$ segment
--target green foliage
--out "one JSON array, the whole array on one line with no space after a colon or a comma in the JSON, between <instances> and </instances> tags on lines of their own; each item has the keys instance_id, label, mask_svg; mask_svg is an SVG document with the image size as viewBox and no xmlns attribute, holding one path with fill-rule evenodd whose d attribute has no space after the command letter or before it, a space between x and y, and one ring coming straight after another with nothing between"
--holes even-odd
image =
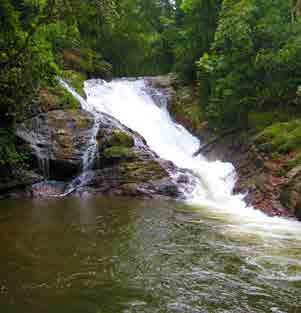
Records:
<instances>
[{"instance_id":1,"label":"green foliage","mask_svg":"<svg viewBox=\"0 0 301 313\"><path fill-rule=\"evenodd\" d=\"M195 79L196 68L195 64L196 60L200 58L202 54L209 50L211 42L212 42L217 24L218 16L222 0L183 0L181 7L183 14L182 19L178 28L177 38L174 44L175 62L175 70L181 74L182 78L190 80Z\"/></svg>"},{"instance_id":2,"label":"green foliage","mask_svg":"<svg viewBox=\"0 0 301 313\"><path fill-rule=\"evenodd\" d=\"M47 86L40 88L40 89L38 97L38 101L39 109L45 112L52 110L59 109L78 109L80 106L80 104L76 98L72 95L64 88L59 84L57 84L53 86Z\"/></svg>"},{"instance_id":3,"label":"green foliage","mask_svg":"<svg viewBox=\"0 0 301 313\"><path fill-rule=\"evenodd\" d=\"M109 63L104 60L101 55L89 48L80 48L82 49L76 48L77 49L65 49L61 52L60 61L59 61L62 67L67 69L76 71L85 76L92 77L102 77L107 78L111 77L112 67Z\"/></svg>"},{"instance_id":4,"label":"green foliage","mask_svg":"<svg viewBox=\"0 0 301 313\"><path fill-rule=\"evenodd\" d=\"M64 72L63 70L62 76L77 92L79 94L82 96L85 96L84 87L84 83L87 78L84 74L71 70L65 70Z\"/></svg>"},{"instance_id":5,"label":"green foliage","mask_svg":"<svg viewBox=\"0 0 301 313\"><path fill-rule=\"evenodd\" d=\"M281 153L285 153L293 151L301 151L301 119L293 120L288 122L280 123L275 123L263 130L258 136L256 140L260 147L264 149L265 147L269 147L270 150L275 151Z\"/></svg>"},{"instance_id":6,"label":"green foliage","mask_svg":"<svg viewBox=\"0 0 301 313\"><path fill-rule=\"evenodd\" d=\"M72 49L81 45L80 61L83 72L101 75L106 64L101 56L83 44L84 40L81 27L83 19L89 18L89 14L96 14L98 19L101 19L103 24L107 23L114 10L114 0L96 0L92 1L66 0L2 0L0 4L0 91L1 95L0 104L0 120L9 126L13 124L17 117L23 114L25 107L30 106L31 102L39 90L40 86L45 84L53 85L59 72L58 57L63 49Z\"/></svg>"},{"instance_id":7,"label":"green foliage","mask_svg":"<svg viewBox=\"0 0 301 313\"><path fill-rule=\"evenodd\" d=\"M116 146L125 147L129 148L134 146L134 138L125 132L118 130L114 130L108 144L111 147Z\"/></svg>"},{"instance_id":8,"label":"green foliage","mask_svg":"<svg viewBox=\"0 0 301 313\"><path fill-rule=\"evenodd\" d=\"M120 0L116 5L116 10L117 14L111 23L99 27L99 23L91 23L91 18L81 26L85 31L86 36L95 40L92 43L93 49L101 53L107 61L113 65L113 73L118 76L125 76L163 73L170 70L173 62L171 42L170 36L174 35L171 30L173 26L174 9L169 1L163 1Z\"/></svg>"},{"instance_id":9,"label":"green foliage","mask_svg":"<svg viewBox=\"0 0 301 313\"><path fill-rule=\"evenodd\" d=\"M111 159L131 159L135 157L136 155L135 151L131 148L120 146L112 146L114 147L106 148L103 153L103 154L106 158Z\"/></svg>"},{"instance_id":10,"label":"green foliage","mask_svg":"<svg viewBox=\"0 0 301 313\"><path fill-rule=\"evenodd\" d=\"M26 155L17 151L15 144L15 138L11 131L10 131L6 129L0 129L0 167L3 166L7 166L11 167L17 164L22 163L25 159L26 161Z\"/></svg>"},{"instance_id":11,"label":"green foliage","mask_svg":"<svg viewBox=\"0 0 301 313\"><path fill-rule=\"evenodd\" d=\"M181 86L177 88L176 93L173 98L171 106L171 110L176 119L182 123L191 130L196 131L200 128L204 120L199 99L199 94L189 86Z\"/></svg>"},{"instance_id":12,"label":"green foliage","mask_svg":"<svg viewBox=\"0 0 301 313\"><path fill-rule=\"evenodd\" d=\"M211 92L207 110L209 118L219 125L233 125L248 126L248 115L250 111L261 110L267 107L271 107L278 103L287 104L294 101L301 78L299 74L301 69L301 26L299 21L292 21L291 11L292 7L290 2L285 0L239 0L224 0L213 45L209 54L204 54L198 63L201 75L207 75L209 79Z\"/></svg>"}]
</instances>

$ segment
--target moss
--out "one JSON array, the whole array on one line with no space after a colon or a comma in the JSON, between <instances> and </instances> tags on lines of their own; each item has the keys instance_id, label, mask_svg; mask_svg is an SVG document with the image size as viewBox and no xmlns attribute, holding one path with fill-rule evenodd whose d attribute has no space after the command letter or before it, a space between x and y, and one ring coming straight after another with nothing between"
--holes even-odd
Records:
<instances>
[{"instance_id":1,"label":"moss","mask_svg":"<svg viewBox=\"0 0 301 313\"><path fill-rule=\"evenodd\" d=\"M45 86L40 89L39 94L39 102L40 106L44 112L45 112L56 109L76 109L80 108L80 103L66 90L61 86L59 85L55 85L57 86Z\"/></svg>"},{"instance_id":2,"label":"moss","mask_svg":"<svg viewBox=\"0 0 301 313\"><path fill-rule=\"evenodd\" d=\"M274 106L272 110L265 109L267 110L258 110L254 112L249 112L248 116L249 124L250 127L258 131L262 131L266 128L273 125L274 124L280 123L289 122L298 118L300 118L300 112L297 111L295 106L285 105L287 106L279 107L274 108Z\"/></svg>"},{"instance_id":3,"label":"moss","mask_svg":"<svg viewBox=\"0 0 301 313\"><path fill-rule=\"evenodd\" d=\"M0 173L2 172L1 168L4 167L14 167L21 164L29 158L29 156L28 151L24 150L24 147L21 152L16 145L16 138L14 134L9 130L0 128Z\"/></svg>"},{"instance_id":4,"label":"moss","mask_svg":"<svg viewBox=\"0 0 301 313\"><path fill-rule=\"evenodd\" d=\"M84 117L77 120L77 128L85 130L85 129L92 128L94 123L94 120L90 118L86 117Z\"/></svg>"},{"instance_id":5,"label":"moss","mask_svg":"<svg viewBox=\"0 0 301 313\"><path fill-rule=\"evenodd\" d=\"M301 152L299 152L299 154L298 152L294 158L287 161L284 165L285 169L288 171L289 171L294 168L300 165L301 165Z\"/></svg>"},{"instance_id":6,"label":"moss","mask_svg":"<svg viewBox=\"0 0 301 313\"><path fill-rule=\"evenodd\" d=\"M60 107L64 109L73 109L75 110L81 107L80 104L76 98L67 91L65 89L62 93L61 91L60 103Z\"/></svg>"},{"instance_id":7,"label":"moss","mask_svg":"<svg viewBox=\"0 0 301 313\"><path fill-rule=\"evenodd\" d=\"M122 163L120 166L120 170L124 173L122 174L128 178L126 179L132 180L136 182L144 182L152 180L156 180L161 179L167 175L165 171L157 161L153 160L136 160L133 162L128 162Z\"/></svg>"},{"instance_id":8,"label":"moss","mask_svg":"<svg viewBox=\"0 0 301 313\"><path fill-rule=\"evenodd\" d=\"M109 140L108 145L112 147L114 146L129 147L133 147L134 145L134 138L130 135L120 130L114 130Z\"/></svg>"},{"instance_id":9,"label":"moss","mask_svg":"<svg viewBox=\"0 0 301 313\"><path fill-rule=\"evenodd\" d=\"M275 175L279 177L282 177L286 175L287 171L285 168L282 167L280 168L277 170L276 169Z\"/></svg>"},{"instance_id":10,"label":"moss","mask_svg":"<svg viewBox=\"0 0 301 313\"><path fill-rule=\"evenodd\" d=\"M199 95L194 91L192 86L185 86L177 89L175 95L172 100L171 109L172 114L175 116L176 120L182 123L187 127L192 130L196 130L202 127L202 123L204 122L204 118L202 113L201 106L199 100Z\"/></svg>"},{"instance_id":11,"label":"moss","mask_svg":"<svg viewBox=\"0 0 301 313\"><path fill-rule=\"evenodd\" d=\"M266 111L268 112L251 112L248 117L250 126L260 131L264 130L267 127L277 122L286 121L287 117L279 112L275 111L269 112L271 111Z\"/></svg>"},{"instance_id":12,"label":"moss","mask_svg":"<svg viewBox=\"0 0 301 313\"><path fill-rule=\"evenodd\" d=\"M117 146L112 146L114 147L106 148L103 152L103 154L106 158L111 159L111 158L116 159L131 159L135 157L136 155L135 151L133 151L133 149L127 147Z\"/></svg>"},{"instance_id":13,"label":"moss","mask_svg":"<svg viewBox=\"0 0 301 313\"><path fill-rule=\"evenodd\" d=\"M59 116L57 112L49 112L49 124L50 124L52 128L59 130L60 129L67 131L74 132L74 129L87 129L92 127L94 122L93 118L90 114L80 110L65 110L61 116Z\"/></svg>"},{"instance_id":14,"label":"moss","mask_svg":"<svg viewBox=\"0 0 301 313\"><path fill-rule=\"evenodd\" d=\"M64 70L62 74L64 79L72 86L77 93L84 97L85 96L84 87L84 83L87 78L86 75L72 70Z\"/></svg>"},{"instance_id":15,"label":"moss","mask_svg":"<svg viewBox=\"0 0 301 313\"><path fill-rule=\"evenodd\" d=\"M58 114L60 112L52 111L48 113L48 122L51 129L55 130L52 134L52 139L56 144L59 148L57 151L57 155L66 159L70 158L73 152L77 145L82 145L81 139L77 137L78 130L84 130L88 129L92 127L94 122L92 117L87 113L83 113L83 111L73 110L67 110Z\"/></svg>"},{"instance_id":16,"label":"moss","mask_svg":"<svg viewBox=\"0 0 301 313\"><path fill-rule=\"evenodd\" d=\"M265 151L265 147L268 146L270 150L267 152L277 152L281 154L286 153L293 151L301 151L301 119L296 119L298 120L293 120L289 122L279 123L275 123L270 126L266 128L258 135L256 139L256 143L258 144L260 149Z\"/></svg>"},{"instance_id":17,"label":"moss","mask_svg":"<svg viewBox=\"0 0 301 313\"><path fill-rule=\"evenodd\" d=\"M98 77L111 78L112 67L109 63L105 61L101 55L90 49L86 48L80 49L66 49L62 52L61 59L61 65L66 69L74 70L78 72L83 73L89 77L93 76Z\"/></svg>"}]
</instances>

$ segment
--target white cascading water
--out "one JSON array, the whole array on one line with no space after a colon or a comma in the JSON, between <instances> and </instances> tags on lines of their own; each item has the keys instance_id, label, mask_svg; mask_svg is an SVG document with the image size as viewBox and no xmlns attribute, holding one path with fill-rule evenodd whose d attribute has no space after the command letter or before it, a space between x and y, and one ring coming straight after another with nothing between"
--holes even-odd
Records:
<instances>
[{"instance_id":1,"label":"white cascading water","mask_svg":"<svg viewBox=\"0 0 301 313\"><path fill-rule=\"evenodd\" d=\"M96 153L97 147L97 143L96 138L98 131L100 122L99 115L92 105L91 105L70 86L67 82L62 79L59 79L60 84L77 99L83 109L93 114L94 118L94 123L91 136L84 153L82 158L82 162L83 166L81 174L70 182L67 187L64 193L58 196L62 197L67 196L78 188L85 185L86 181L90 179L92 174L90 170L92 168Z\"/></svg>"},{"instance_id":2,"label":"white cascading water","mask_svg":"<svg viewBox=\"0 0 301 313\"><path fill-rule=\"evenodd\" d=\"M171 161L180 168L191 169L199 181L195 188L193 194L187 196L196 203L201 203L207 206L221 207L227 204L241 207L245 206L240 196L233 196L232 191L235 181L235 175L233 166L229 163L215 162L211 163L201 156L193 157L193 153L199 148L200 143L198 139L192 135L182 126L174 122L171 118L167 110L166 106L159 107L147 92L144 80L130 81L121 80L108 83L91 80L86 82L85 89L87 97L87 102L97 111L106 113L114 117L128 127L136 131L144 137L151 149L157 153L161 158Z\"/></svg>"},{"instance_id":3,"label":"white cascading water","mask_svg":"<svg viewBox=\"0 0 301 313\"><path fill-rule=\"evenodd\" d=\"M296 232L301 233L301 228L298 222L281 218L271 218L259 211L245 205L242 195L232 195L235 182L235 169L231 164L218 161L210 162L202 156L193 157L193 153L199 148L201 142L183 127L172 120L166 106L158 106L147 91L148 87L143 79L135 80L122 79L109 82L101 80L90 80L85 82L85 91L87 99L83 104L83 108L91 112L97 117L97 112L104 112L114 117L125 125L141 134L146 140L151 149L157 153L161 158L171 161L180 168L186 169L191 172L196 184L192 192L186 196L189 203L206 210L210 210L210 215L217 219L223 219L228 216L240 232L256 231L256 233L278 237L287 237L296 236Z\"/></svg>"},{"instance_id":4,"label":"white cascading water","mask_svg":"<svg viewBox=\"0 0 301 313\"><path fill-rule=\"evenodd\" d=\"M99 118L97 112L98 111L95 111L93 106L89 105L89 103L82 97L66 82L62 79L59 79L60 84L74 96L78 101L83 109L93 114L94 118L94 123L92 131L92 134L90 138L90 142L87 144L87 148L83 156L83 173L84 173L90 169L93 164L94 159L96 152L97 147L96 138L99 127Z\"/></svg>"}]
</instances>

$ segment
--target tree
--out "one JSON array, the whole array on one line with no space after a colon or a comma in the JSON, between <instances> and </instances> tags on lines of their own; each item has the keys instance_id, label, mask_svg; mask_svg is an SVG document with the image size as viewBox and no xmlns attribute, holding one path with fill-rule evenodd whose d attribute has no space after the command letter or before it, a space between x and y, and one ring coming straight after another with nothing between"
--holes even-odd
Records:
<instances>
[{"instance_id":1,"label":"tree","mask_svg":"<svg viewBox=\"0 0 301 313\"><path fill-rule=\"evenodd\" d=\"M209 54L204 54L198 64L201 73L209 77L211 92L207 111L212 120L221 125L229 125L238 124L248 126L248 115L250 111L260 110L267 106L272 107L280 103L284 106L293 101L297 88L300 83L301 57L301 26L299 22L291 20L291 4L285 0L239 0L224 0L214 42Z\"/></svg>"},{"instance_id":2,"label":"tree","mask_svg":"<svg viewBox=\"0 0 301 313\"><path fill-rule=\"evenodd\" d=\"M202 55L204 53L209 50L211 42L213 41L214 35L216 29L218 17L222 0L185 0L182 2L178 2L183 13L181 24L178 30L178 37L175 43L175 50L174 48L176 62L175 67L176 71L182 74L183 77L189 80L192 80L196 78L196 68L195 63Z\"/></svg>"}]
</instances>

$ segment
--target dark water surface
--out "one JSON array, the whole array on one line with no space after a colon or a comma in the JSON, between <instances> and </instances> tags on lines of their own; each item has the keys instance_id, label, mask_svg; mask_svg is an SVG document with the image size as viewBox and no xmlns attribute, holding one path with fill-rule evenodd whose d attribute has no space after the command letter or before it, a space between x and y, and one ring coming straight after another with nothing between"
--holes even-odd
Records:
<instances>
[{"instance_id":1,"label":"dark water surface","mask_svg":"<svg viewBox=\"0 0 301 313\"><path fill-rule=\"evenodd\" d=\"M0 201L0 313L116 313L143 312L154 313L184 312L191 313L202 312L231 313L246 312L301 313L301 242L280 238L266 238L256 233L235 231L226 219L220 218L179 203L171 202L99 198L86 200L75 199L32 201Z\"/></svg>"}]
</instances>

